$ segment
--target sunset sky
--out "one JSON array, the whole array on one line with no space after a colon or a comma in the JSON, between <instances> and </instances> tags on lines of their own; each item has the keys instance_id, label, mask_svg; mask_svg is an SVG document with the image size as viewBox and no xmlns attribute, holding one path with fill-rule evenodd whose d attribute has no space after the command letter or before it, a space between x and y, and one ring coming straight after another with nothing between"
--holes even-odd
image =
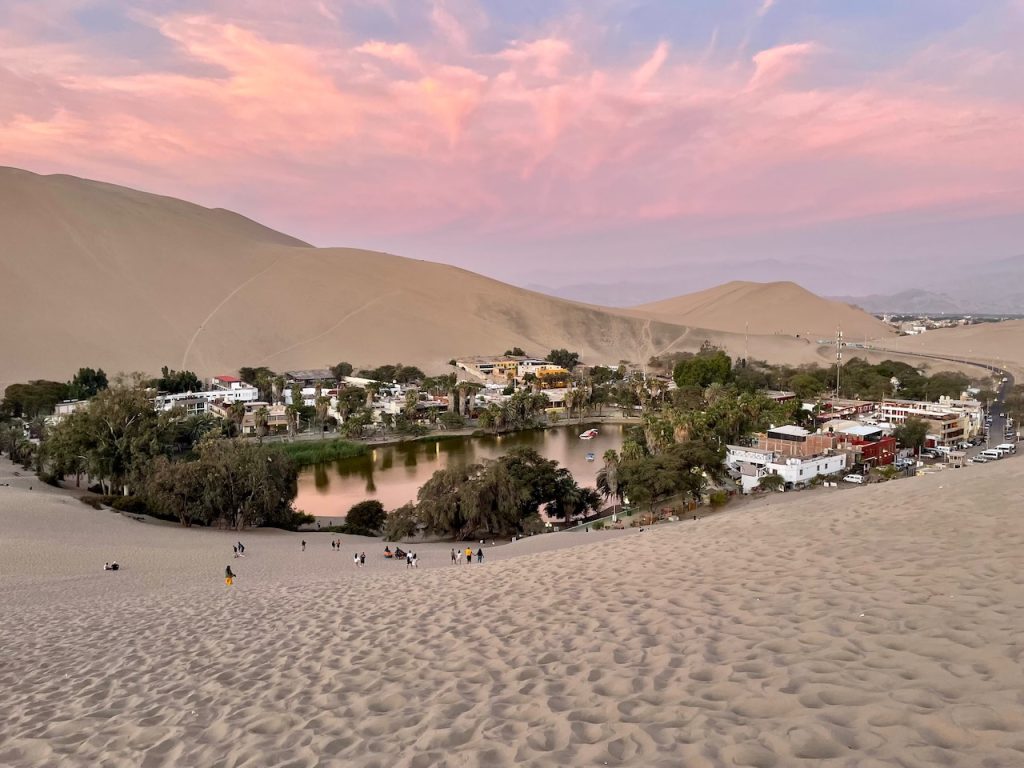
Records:
<instances>
[{"instance_id":1,"label":"sunset sky","mask_svg":"<svg viewBox=\"0 0 1024 768\"><path fill-rule=\"evenodd\" d=\"M6 0L0 4L0 164L109 181L233 210L318 245L352 245L452 263L514 282L554 289L574 283L651 283L652 290L691 286L771 272L834 293L908 287L927 265L1006 258L1024 251L1024 0L226 0Z\"/></svg>"}]
</instances>

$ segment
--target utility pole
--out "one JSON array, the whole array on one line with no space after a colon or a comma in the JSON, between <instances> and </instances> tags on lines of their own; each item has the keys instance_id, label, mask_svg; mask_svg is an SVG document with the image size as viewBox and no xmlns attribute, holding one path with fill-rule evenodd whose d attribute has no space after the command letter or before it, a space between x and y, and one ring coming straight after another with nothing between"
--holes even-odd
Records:
<instances>
[{"instance_id":1,"label":"utility pole","mask_svg":"<svg viewBox=\"0 0 1024 768\"><path fill-rule=\"evenodd\" d=\"M837 349L836 358L837 362L836 385L835 397L838 399L840 395L841 372L842 358L843 335L840 327L837 331L837 336L836 341Z\"/></svg>"}]
</instances>

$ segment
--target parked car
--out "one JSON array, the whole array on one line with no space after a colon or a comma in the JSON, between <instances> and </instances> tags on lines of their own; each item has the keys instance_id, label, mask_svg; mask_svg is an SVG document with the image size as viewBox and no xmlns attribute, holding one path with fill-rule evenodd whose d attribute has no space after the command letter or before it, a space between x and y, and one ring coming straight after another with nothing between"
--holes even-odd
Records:
<instances>
[{"instance_id":1,"label":"parked car","mask_svg":"<svg viewBox=\"0 0 1024 768\"><path fill-rule=\"evenodd\" d=\"M972 463L986 463L990 460L981 455L979 455L971 459Z\"/></svg>"},{"instance_id":2,"label":"parked car","mask_svg":"<svg viewBox=\"0 0 1024 768\"><path fill-rule=\"evenodd\" d=\"M849 474L843 477L843 481L858 484L862 484L866 481L864 475L856 474Z\"/></svg>"}]
</instances>

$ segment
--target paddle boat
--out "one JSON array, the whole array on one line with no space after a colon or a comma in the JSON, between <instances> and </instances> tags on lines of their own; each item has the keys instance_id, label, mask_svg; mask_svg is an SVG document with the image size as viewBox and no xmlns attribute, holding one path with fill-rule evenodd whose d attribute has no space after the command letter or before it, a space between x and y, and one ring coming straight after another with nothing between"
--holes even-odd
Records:
<instances>
[{"instance_id":1,"label":"paddle boat","mask_svg":"<svg viewBox=\"0 0 1024 768\"><path fill-rule=\"evenodd\" d=\"M598 434L598 429L589 429L579 435L580 439L587 440L594 439Z\"/></svg>"},{"instance_id":2,"label":"paddle boat","mask_svg":"<svg viewBox=\"0 0 1024 768\"><path fill-rule=\"evenodd\" d=\"M587 453L586 456L586 461L591 462L595 461L595 454L593 453Z\"/></svg>"}]
</instances>

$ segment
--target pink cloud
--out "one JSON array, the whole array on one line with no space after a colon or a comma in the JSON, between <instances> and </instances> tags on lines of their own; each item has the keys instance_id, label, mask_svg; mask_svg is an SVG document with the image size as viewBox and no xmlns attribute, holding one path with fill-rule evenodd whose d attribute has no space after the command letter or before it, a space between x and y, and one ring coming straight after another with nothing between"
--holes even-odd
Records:
<instances>
[{"instance_id":1,"label":"pink cloud","mask_svg":"<svg viewBox=\"0 0 1024 768\"><path fill-rule=\"evenodd\" d=\"M430 15L434 35L420 42L367 39L290 37L268 21L264 27L217 14L156 16L149 23L195 71L134 67L128 74L73 44L39 44L8 30L0 48L0 162L46 171L70 171L219 204L243 198L247 213L314 229L389 233L438 230L455 223L490 230L579 231L638 221L676 221L690 229L784 221L793 224L970 202L987 209L1024 208L1024 155L1018 133L1024 117L1022 104L951 87L941 69L943 57L933 51L908 70L883 73L853 84L814 84L815 69L827 65L831 52L815 42L788 43L761 51L746 61L717 62L710 56L674 50L665 41L626 60L600 61L586 35L572 35L569 26L483 52L474 48L474 31L484 25L435 2ZM1003 75L1013 64L998 52L961 50L948 58L975 80Z\"/></svg>"}]
</instances>

